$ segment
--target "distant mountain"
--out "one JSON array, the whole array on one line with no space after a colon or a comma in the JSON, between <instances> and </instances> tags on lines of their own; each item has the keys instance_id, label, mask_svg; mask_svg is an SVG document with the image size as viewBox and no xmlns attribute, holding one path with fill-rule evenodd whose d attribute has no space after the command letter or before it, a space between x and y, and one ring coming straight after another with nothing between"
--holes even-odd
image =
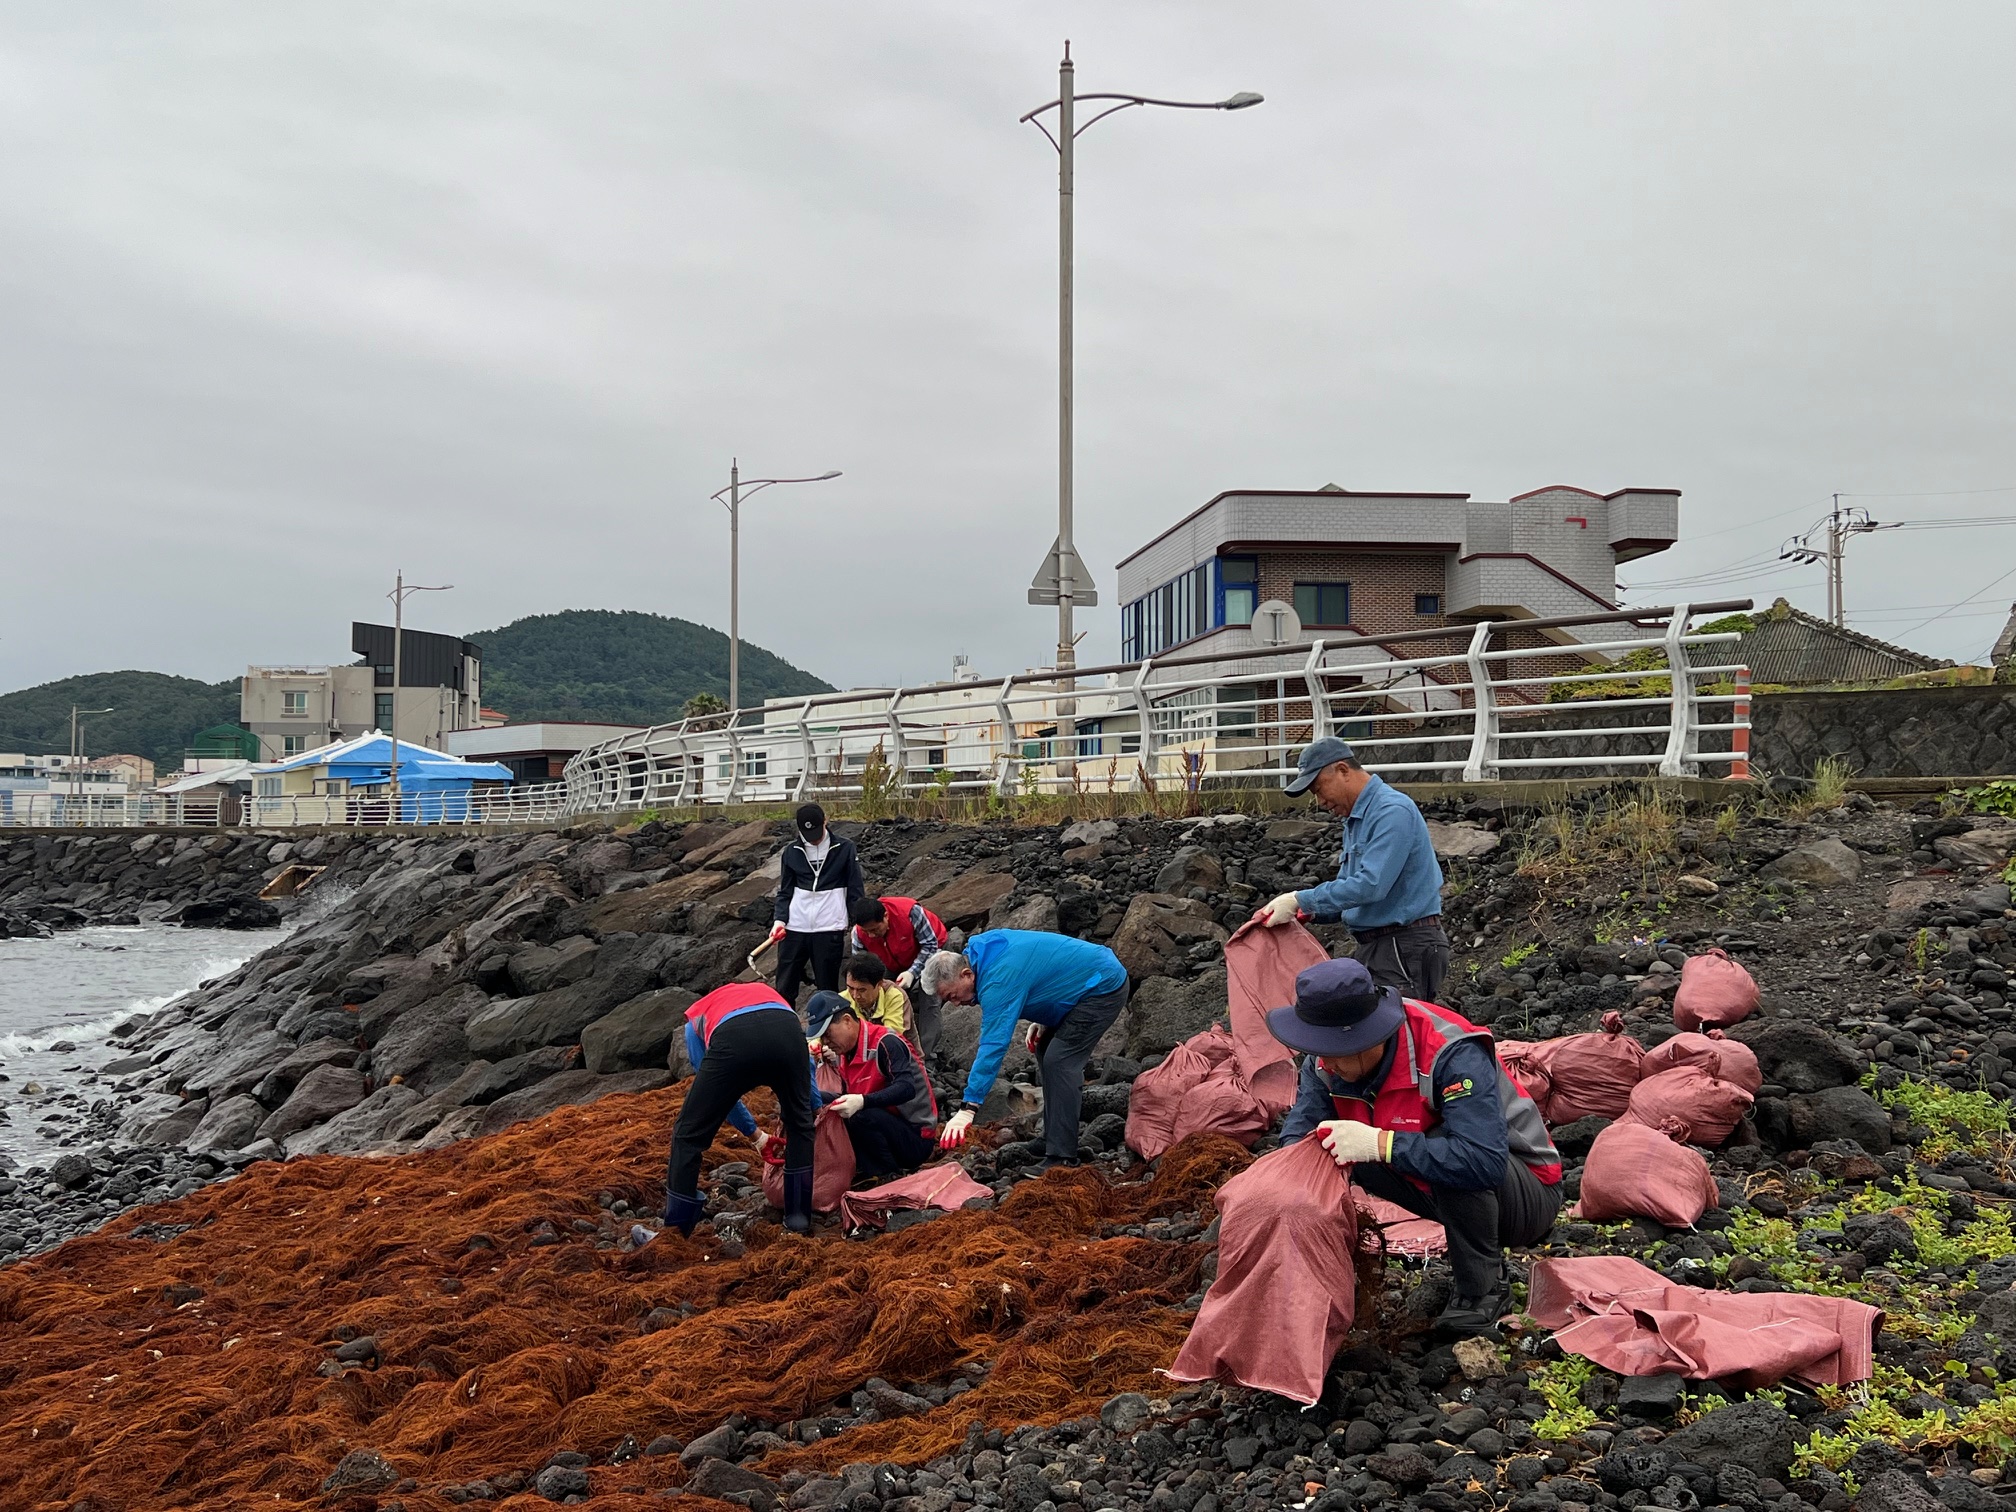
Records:
<instances>
[{"instance_id":1,"label":"distant mountain","mask_svg":"<svg viewBox=\"0 0 2016 1512\"><path fill-rule=\"evenodd\" d=\"M156 672L129 670L76 676L0 695L0 751L56 755L69 751L71 706L113 710L84 719L84 745L87 756L127 753L150 757L162 773L180 768L188 738L208 726L238 721L240 684L235 678L213 684Z\"/></svg>"},{"instance_id":2,"label":"distant mountain","mask_svg":"<svg viewBox=\"0 0 2016 1512\"><path fill-rule=\"evenodd\" d=\"M727 698L728 637L719 631L681 619L633 611L575 610L523 618L495 630L475 632L466 637L483 649L483 704L507 713L514 722L540 720L605 722L645 725L675 720L687 698L704 691ZM773 697L832 691L831 685L744 640L740 658L741 697L745 707Z\"/></svg>"}]
</instances>

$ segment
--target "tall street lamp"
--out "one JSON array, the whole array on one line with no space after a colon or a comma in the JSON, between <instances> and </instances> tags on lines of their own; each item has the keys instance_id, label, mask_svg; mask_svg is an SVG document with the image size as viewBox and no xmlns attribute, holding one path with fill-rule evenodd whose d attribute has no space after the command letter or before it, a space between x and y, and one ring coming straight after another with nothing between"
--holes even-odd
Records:
<instances>
[{"instance_id":1,"label":"tall street lamp","mask_svg":"<svg viewBox=\"0 0 2016 1512\"><path fill-rule=\"evenodd\" d=\"M1073 533L1073 211L1076 137L1100 119L1133 106L1233 111L1261 104L1262 94L1242 91L1218 102L1176 101L1122 93L1076 94L1068 39L1060 66L1060 96L1020 118L1042 130L1059 154L1059 519L1057 540L1028 593L1030 604L1056 604L1059 612L1057 659L1061 692L1071 692L1075 655L1074 604L1097 604L1095 587L1075 549ZM1058 736L1063 748L1068 751L1075 706L1059 702ZM1115 101L1080 125L1075 122L1075 106L1078 101ZM1041 117L1057 110L1057 131L1053 134Z\"/></svg>"},{"instance_id":2,"label":"tall street lamp","mask_svg":"<svg viewBox=\"0 0 2016 1512\"><path fill-rule=\"evenodd\" d=\"M745 494L752 494L770 486L782 484L812 483L834 479L842 475L838 469L812 477L755 479L745 483L739 478L739 459L731 459L731 484L709 496L729 510L731 525L731 593L729 675L730 691L728 705L731 718L739 709L739 506Z\"/></svg>"},{"instance_id":3,"label":"tall street lamp","mask_svg":"<svg viewBox=\"0 0 2016 1512\"><path fill-rule=\"evenodd\" d=\"M395 574L395 588L388 596L395 604L395 628L391 706L391 764L390 773L391 813L389 822L396 823L401 819L400 743L397 731L399 690L403 669L403 605L407 597L415 593L430 591L449 591L454 585L404 585L402 569Z\"/></svg>"}]
</instances>

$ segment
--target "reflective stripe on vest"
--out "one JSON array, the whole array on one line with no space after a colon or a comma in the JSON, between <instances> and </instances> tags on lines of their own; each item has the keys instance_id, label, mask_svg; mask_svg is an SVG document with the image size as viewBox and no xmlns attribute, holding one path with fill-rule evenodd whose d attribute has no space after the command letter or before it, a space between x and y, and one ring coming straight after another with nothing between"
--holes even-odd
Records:
<instances>
[{"instance_id":1,"label":"reflective stripe on vest","mask_svg":"<svg viewBox=\"0 0 2016 1512\"><path fill-rule=\"evenodd\" d=\"M862 949L878 958L893 975L909 969L917 962L918 942L910 918L911 910L918 906L915 899L894 896L880 898L889 925L885 935L879 940L856 927L855 943ZM946 930L941 920L927 909L924 913L942 950Z\"/></svg>"},{"instance_id":2,"label":"reflective stripe on vest","mask_svg":"<svg viewBox=\"0 0 2016 1512\"><path fill-rule=\"evenodd\" d=\"M838 1069L844 1092L865 1096L889 1085L876 1052L885 1037L894 1037L916 1057L907 1040L878 1024L862 1022L860 1037L853 1051L839 1060ZM908 1123L920 1128L936 1123L938 1113L927 1074L923 1078L924 1092L899 1106L896 1111Z\"/></svg>"},{"instance_id":3,"label":"reflective stripe on vest","mask_svg":"<svg viewBox=\"0 0 2016 1512\"><path fill-rule=\"evenodd\" d=\"M1535 1102L1497 1059L1490 1032L1437 1004L1403 1000L1407 1020L1387 1077L1371 1106L1356 1098L1331 1094L1336 1117L1394 1131L1429 1132L1442 1122L1434 1110L1434 1064L1445 1048L1465 1040L1481 1040L1493 1053L1499 1076L1498 1094L1507 1127L1508 1151L1546 1185L1559 1184L1563 1166Z\"/></svg>"},{"instance_id":4,"label":"reflective stripe on vest","mask_svg":"<svg viewBox=\"0 0 2016 1512\"><path fill-rule=\"evenodd\" d=\"M729 984L701 997L686 1012L686 1020L695 1026L703 1045L709 1044L715 1031L729 1018L746 1010L757 1008L774 1008L793 1011L772 986L761 982Z\"/></svg>"}]
</instances>

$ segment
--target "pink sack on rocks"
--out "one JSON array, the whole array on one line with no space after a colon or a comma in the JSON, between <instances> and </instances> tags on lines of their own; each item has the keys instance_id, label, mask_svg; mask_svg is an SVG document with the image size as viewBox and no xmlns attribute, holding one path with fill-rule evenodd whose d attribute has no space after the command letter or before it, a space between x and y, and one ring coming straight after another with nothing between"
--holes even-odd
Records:
<instances>
[{"instance_id":1,"label":"pink sack on rocks","mask_svg":"<svg viewBox=\"0 0 2016 1512\"><path fill-rule=\"evenodd\" d=\"M1625 1031L1620 1013L1603 1014L1601 1030L1544 1042L1533 1051L1548 1076L1548 1098L1541 1106L1543 1116L1550 1125L1568 1123L1592 1114L1615 1119L1623 1114L1639 1078L1644 1048Z\"/></svg>"},{"instance_id":2,"label":"pink sack on rocks","mask_svg":"<svg viewBox=\"0 0 2016 1512\"><path fill-rule=\"evenodd\" d=\"M1215 1201L1221 1217L1218 1272L1169 1374L1181 1381L1221 1380L1271 1392L1310 1405L1320 1399L1329 1365L1349 1331L1355 1316L1357 1215L1347 1178L1315 1136L1263 1156L1220 1188Z\"/></svg>"},{"instance_id":3,"label":"pink sack on rocks","mask_svg":"<svg viewBox=\"0 0 2016 1512\"><path fill-rule=\"evenodd\" d=\"M1580 1216L1597 1221L1646 1217L1670 1227L1691 1227L1707 1210L1720 1204L1718 1191L1704 1158L1696 1151L1678 1144L1657 1130L1635 1121L1619 1121L1604 1129L1595 1139L1581 1174Z\"/></svg>"},{"instance_id":4,"label":"pink sack on rocks","mask_svg":"<svg viewBox=\"0 0 2016 1512\"><path fill-rule=\"evenodd\" d=\"M815 1122L813 1211L830 1214L838 1209L855 1176L855 1154L844 1120L830 1105L820 1111ZM773 1140L766 1151L760 1180L765 1200L773 1207L783 1207L783 1140Z\"/></svg>"},{"instance_id":5,"label":"pink sack on rocks","mask_svg":"<svg viewBox=\"0 0 2016 1512\"><path fill-rule=\"evenodd\" d=\"M1747 1045L1727 1038L1719 1028L1699 1033L1685 1032L1677 1034L1646 1052L1641 1068L1641 1080L1681 1066L1693 1065L1724 1081L1731 1082L1754 1095L1763 1086L1763 1075L1755 1052Z\"/></svg>"},{"instance_id":6,"label":"pink sack on rocks","mask_svg":"<svg viewBox=\"0 0 2016 1512\"><path fill-rule=\"evenodd\" d=\"M1247 1088L1237 1072L1235 1039L1223 1026L1215 1025L1179 1045L1158 1065L1140 1074L1131 1086L1125 1134L1126 1144L1144 1160L1155 1160L1189 1134L1204 1131L1224 1134L1250 1147L1281 1110L1265 1107Z\"/></svg>"},{"instance_id":7,"label":"pink sack on rocks","mask_svg":"<svg viewBox=\"0 0 2016 1512\"><path fill-rule=\"evenodd\" d=\"M1689 1064L1663 1070L1642 1079L1632 1093L1624 1118L1660 1131L1681 1142L1713 1148L1721 1146L1753 1104L1754 1094L1733 1082L1717 1078L1702 1066Z\"/></svg>"},{"instance_id":8,"label":"pink sack on rocks","mask_svg":"<svg viewBox=\"0 0 2016 1512\"><path fill-rule=\"evenodd\" d=\"M1759 1006L1759 989L1749 971L1718 947L1689 958L1682 969L1673 1007L1674 1023L1685 1032L1709 1027L1727 1027L1749 1017Z\"/></svg>"},{"instance_id":9,"label":"pink sack on rocks","mask_svg":"<svg viewBox=\"0 0 2016 1512\"><path fill-rule=\"evenodd\" d=\"M1496 1047L1500 1062L1545 1115L1551 1094L1551 1082L1545 1066L1545 1042L1499 1041Z\"/></svg>"}]
</instances>

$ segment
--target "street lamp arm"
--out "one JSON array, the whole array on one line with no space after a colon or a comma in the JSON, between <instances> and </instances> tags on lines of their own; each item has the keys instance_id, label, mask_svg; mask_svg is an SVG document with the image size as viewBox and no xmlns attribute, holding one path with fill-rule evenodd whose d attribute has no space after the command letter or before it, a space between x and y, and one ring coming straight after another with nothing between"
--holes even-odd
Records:
<instances>
[{"instance_id":1,"label":"street lamp arm","mask_svg":"<svg viewBox=\"0 0 2016 1512\"><path fill-rule=\"evenodd\" d=\"M1130 107L1150 105L1166 108L1209 110L1232 110L1243 109L1263 102L1265 96L1252 92L1241 92L1221 101L1181 101L1110 92L1073 95L1074 101L1107 100L1119 101L1086 121L1072 132L1074 138L1105 117ZM1035 124L1057 146L1057 139L1038 117L1063 105L1060 97L1020 117L1020 122Z\"/></svg>"},{"instance_id":2,"label":"street lamp arm","mask_svg":"<svg viewBox=\"0 0 2016 1512\"><path fill-rule=\"evenodd\" d=\"M744 481L718 491L709 497L718 503L722 496L739 487L741 493L744 497L765 487L781 484L793 484L826 481L843 475L838 469L820 475L800 478L775 478Z\"/></svg>"}]
</instances>

